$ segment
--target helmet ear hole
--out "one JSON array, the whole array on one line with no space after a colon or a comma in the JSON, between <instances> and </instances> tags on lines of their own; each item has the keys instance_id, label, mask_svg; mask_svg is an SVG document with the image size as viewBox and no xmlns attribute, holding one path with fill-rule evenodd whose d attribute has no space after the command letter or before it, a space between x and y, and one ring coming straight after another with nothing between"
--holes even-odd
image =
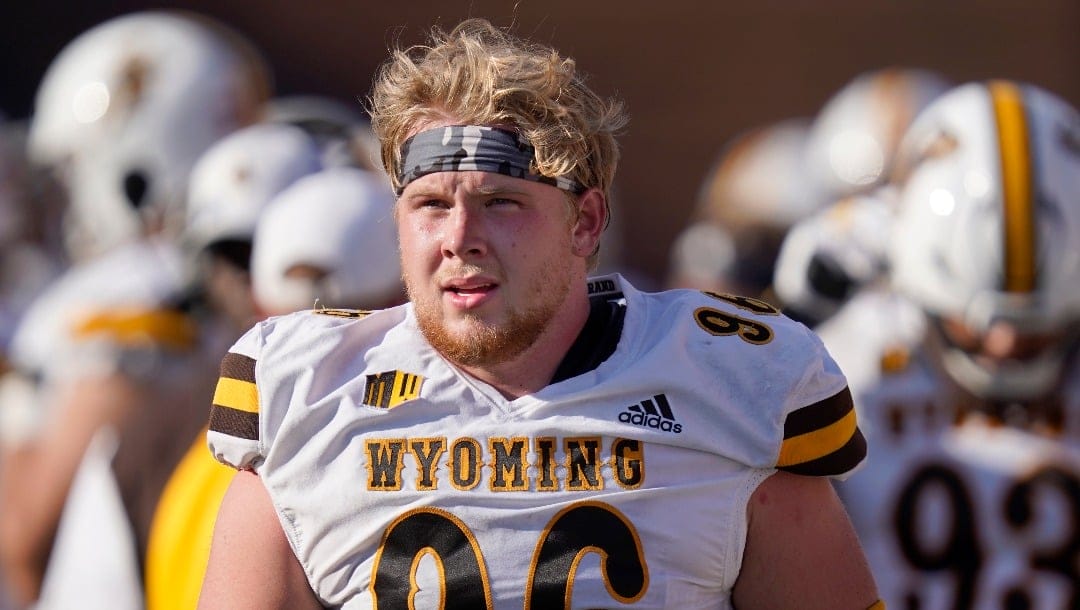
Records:
<instances>
[{"instance_id":1,"label":"helmet ear hole","mask_svg":"<svg viewBox=\"0 0 1080 610\"><path fill-rule=\"evenodd\" d=\"M127 200L134 210L139 210L146 202L146 195L149 190L149 182L144 172L140 170L133 170L124 175L123 182L123 188L125 196Z\"/></svg>"}]
</instances>

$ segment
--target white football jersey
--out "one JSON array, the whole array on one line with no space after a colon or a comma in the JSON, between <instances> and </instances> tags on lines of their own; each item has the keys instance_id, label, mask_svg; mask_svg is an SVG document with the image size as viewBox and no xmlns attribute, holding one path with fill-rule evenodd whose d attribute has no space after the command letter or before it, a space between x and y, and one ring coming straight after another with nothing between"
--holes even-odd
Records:
<instances>
[{"instance_id":1,"label":"white football jersey","mask_svg":"<svg viewBox=\"0 0 1080 610\"><path fill-rule=\"evenodd\" d=\"M865 432L870 449L866 462L855 475L837 486L873 569L880 593L889 608L917 608L921 610L1023 608L1033 610L1080 608L1080 420L1080 371L1075 366L1070 383L1053 409L1064 419L1023 427L1008 425L958 393L918 348L905 352L903 342L874 341L888 335L897 340L905 336L894 327L887 334L871 330L862 357L863 368L878 367L872 382L852 386L861 429ZM862 319L862 329L881 329L900 321L877 299L874 308L850 319ZM822 337L832 353L833 340L858 338L833 326ZM855 349L848 345L847 358L857 360Z\"/></svg>"},{"instance_id":2,"label":"white football jersey","mask_svg":"<svg viewBox=\"0 0 1080 610\"><path fill-rule=\"evenodd\" d=\"M237 468L254 468L269 492L295 554L322 603L343 608L399 607L594 608L628 604L636 608L728 608L745 546L747 501L758 485L779 468L800 474L843 477L861 461L865 448L844 378L815 335L759 300L685 290L642 294L617 275L590 280L592 298L621 299L626 313L615 351L595 368L512 401L445 361L421 336L410 304L377 312L307 311L263 321L238 341L225 358L211 413L209 445L216 458Z\"/></svg>"},{"instance_id":3,"label":"white football jersey","mask_svg":"<svg viewBox=\"0 0 1080 610\"><path fill-rule=\"evenodd\" d=\"M83 607L108 604L115 608L124 608L118 588L112 596L101 596L126 564L134 568L129 576L138 584L153 510L166 479L205 423L205 404L214 389L215 367L226 347L199 325L203 322L177 306L185 280L180 252L169 242L146 240L127 244L67 270L36 299L20 323L11 352L17 368L0 382L0 439L15 446L53 433L60 421L70 421L84 404L67 398L68 384L98 380L126 392L129 386L110 377L119 372L130 384L140 407L125 414L117 430L117 451L106 459L90 450L85 467L89 483L68 489L64 528L50 557L49 578L53 607L70 607L65 600L82 594ZM111 517L123 518L134 547L124 538L106 535L111 528L86 528L80 512L87 506ZM117 485L124 510L117 516L111 510L111 489ZM107 481L94 470L103 463L112 469ZM84 562L87 552L97 552L101 561ZM106 583L92 591L80 585L85 582ZM77 416L73 421L101 423L99 413L91 420ZM124 555L134 549L136 556L133 563ZM110 546L99 544L103 536L114 542Z\"/></svg>"},{"instance_id":4,"label":"white football jersey","mask_svg":"<svg viewBox=\"0 0 1080 610\"><path fill-rule=\"evenodd\" d=\"M168 241L140 240L123 245L99 257L67 269L30 304L18 327L12 343L12 359L18 366L50 380L84 374L88 370L105 369L119 359L118 353L136 343L175 342L180 332L172 329L179 322L159 317L164 305L182 291L185 278L180 251Z\"/></svg>"},{"instance_id":5,"label":"white football jersey","mask_svg":"<svg viewBox=\"0 0 1080 610\"><path fill-rule=\"evenodd\" d=\"M831 317L814 328L847 379L852 392L856 397L866 388L874 386L891 368L903 366L911 349L923 336L926 326L924 314L915 304L883 286L872 286L859 291Z\"/></svg>"},{"instance_id":6,"label":"white football jersey","mask_svg":"<svg viewBox=\"0 0 1080 610\"><path fill-rule=\"evenodd\" d=\"M60 385L74 379L105 375L120 371L136 379L154 379L162 389L165 376L182 385L191 383L187 354L199 335L191 317L170 306L183 291L185 279L180 251L166 241L144 240L128 243L90 261L68 268L33 300L19 322L11 345L10 360L18 374L0 381L0 386L11 386L15 377L25 378L27 390L19 393L20 399L0 402L0 436L7 442L21 442L41 433L47 419L53 416L51 392ZM163 356L169 350L186 353L181 361ZM221 345L206 353L220 354L226 347Z\"/></svg>"}]
</instances>

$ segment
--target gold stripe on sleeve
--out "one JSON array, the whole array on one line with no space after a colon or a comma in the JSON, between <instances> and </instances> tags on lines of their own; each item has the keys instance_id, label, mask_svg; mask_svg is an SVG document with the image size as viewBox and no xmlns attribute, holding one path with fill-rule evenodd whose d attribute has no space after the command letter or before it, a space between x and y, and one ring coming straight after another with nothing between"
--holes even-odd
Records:
<instances>
[{"instance_id":1,"label":"gold stripe on sleeve","mask_svg":"<svg viewBox=\"0 0 1080 610\"><path fill-rule=\"evenodd\" d=\"M786 439L782 442L777 467L782 468L811 461L828 455L842 448L851 438L857 429L856 412L852 409L840 419L831 424L817 430Z\"/></svg>"},{"instance_id":2,"label":"gold stripe on sleeve","mask_svg":"<svg viewBox=\"0 0 1080 610\"><path fill-rule=\"evenodd\" d=\"M253 383L225 377L219 377L212 404L249 413L259 413L259 406L257 386Z\"/></svg>"}]
</instances>

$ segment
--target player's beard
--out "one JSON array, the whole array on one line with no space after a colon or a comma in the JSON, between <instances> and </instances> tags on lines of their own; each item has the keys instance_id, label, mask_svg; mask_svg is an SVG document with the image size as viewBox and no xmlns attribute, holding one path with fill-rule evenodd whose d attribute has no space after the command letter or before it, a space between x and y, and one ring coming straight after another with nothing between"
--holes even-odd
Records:
<instances>
[{"instance_id":1,"label":"player's beard","mask_svg":"<svg viewBox=\"0 0 1080 610\"><path fill-rule=\"evenodd\" d=\"M531 284L528 302L533 305L525 310L509 308L504 322L494 324L467 313L463 315L466 326L465 330L450 330L442 320L442 302L418 297L406 276L405 283L410 299L414 304L418 325L428 342L448 360L462 366L489 366L512 361L534 344L548 327L570 292L570 277L565 268L557 265L546 265L529 280ZM478 268L468 270L480 272Z\"/></svg>"}]
</instances>

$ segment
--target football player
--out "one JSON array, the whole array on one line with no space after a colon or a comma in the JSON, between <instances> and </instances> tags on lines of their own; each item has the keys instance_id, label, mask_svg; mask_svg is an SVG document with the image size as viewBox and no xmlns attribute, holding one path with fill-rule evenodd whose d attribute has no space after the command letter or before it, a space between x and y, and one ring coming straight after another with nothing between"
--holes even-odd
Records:
<instances>
[{"instance_id":1,"label":"football player","mask_svg":"<svg viewBox=\"0 0 1080 610\"><path fill-rule=\"evenodd\" d=\"M348 167L335 167L301 178L270 200L255 227L251 283L259 313L270 316L316 307L324 309L350 307L369 309L394 305L404 301L393 221L393 195L386 176ZM171 477L156 511L147 568L148 610L185 609L196 606L209 553L210 540L218 507L235 471L216 461L206 450L205 437L198 439Z\"/></svg>"},{"instance_id":2,"label":"football player","mask_svg":"<svg viewBox=\"0 0 1080 610\"><path fill-rule=\"evenodd\" d=\"M303 179L274 199L259 222L256 232L252 264L254 295L263 313L272 316L321 307L332 308L380 309L399 304L404 301L393 216L394 195L385 174L344 167L329 169Z\"/></svg>"},{"instance_id":3,"label":"football player","mask_svg":"<svg viewBox=\"0 0 1080 610\"><path fill-rule=\"evenodd\" d=\"M197 323L180 304L189 276L175 238L183 225L186 180L194 159L216 140L255 119L268 94L267 70L247 42L218 24L190 14L141 11L98 24L69 43L51 63L38 90L29 132L29 153L36 162L51 167L65 187L69 204L65 217L66 244L75 263L33 303L17 329L12 348L18 375L37 386L21 409L4 405L4 420L17 419L18 439L4 438L0 498L0 560L19 602L40 607L141 607L140 566L153 509L164 481L199 429L199 404L212 390L212 367Z\"/></svg>"},{"instance_id":4,"label":"football player","mask_svg":"<svg viewBox=\"0 0 1080 610\"><path fill-rule=\"evenodd\" d=\"M256 227L272 199L322 168L323 150L304 130L288 124L269 122L242 128L218 141L198 159L191 173L187 204L187 223L182 242L189 258L194 259L191 291L202 335L211 338L217 361L231 342L263 315L253 295L251 262ZM147 540L145 576L146 604L148 610L192 608L196 603L208 552L213 521L201 520L200 503L215 511L233 471L207 458L205 447L205 428L187 438L189 448L169 477L156 504Z\"/></svg>"},{"instance_id":5,"label":"football player","mask_svg":"<svg viewBox=\"0 0 1080 610\"><path fill-rule=\"evenodd\" d=\"M379 156L378 144L366 115L358 105L354 107L333 98L319 95L300 94L272 98L268 104L264 120L268 122L288 124L302 129L312 137L323 151L323 165L328 167L351 166L370 171L382 172Z\"/></svg>"},{"instance_id":6,"label":"football player","mask_svg":"<svg viewBox=\"0 0 1080 610\"><path fill-rule=\"evenodd\" d=\"M7 121L0 115L0 375L6 370L7 355L18 321L32 301L62 269L65 257L58 240L59 218L64 203L56 185L47 174L29 164L25 154L26 128L24 121Z\"/></svg>"},{"instance_id":7,"label":"football player","mask_svg":"<svg viewBox=\"0 0 1080 610\"><path fill-rule=\"evenodd\" d=\"M676 238L671 250L668 286L720 291L760 297L772 302L771 287L774 264L784 235L791 225L817 208L822 200L815 192L806 170L805 149L809 132L809 122L798 119L791 119L743 132L726 147L701 186L695 211L690 223Z\"/></svg>"},{"instance_id":8,"label":"football player","mask_svg":"<svg viewBox=\"0 0 1080 610\"><path fill-rule=\"evenodd\" d=\"M636 608L879 608L871 574L828 477L850 474L865 452L844 378L815 336L762 301L689 290L643 294L618 275L587 280L609 210L606 202L619 155L614 135L626 121L620 106L590 91L572 60L547 47L519 40L481 20L469 20L448 33L436 29L429 44L395 52L375 82L372 123L398 197L394 211L409 303L375 312L312 308L263 321L244 335L224 358L210 419L211 453L239 470L221 503L200 608L435 607L592 608L632 603Z\"/></svg>"},{"instance_id":9,"label":"football player","mask_svg":"<svg viewBox=\"0 0 1080 610\"><path fill-rule=\"evenodd\" d=\"M881 280L886 264L884 246L896 196L891 180L900 138L917 114L948 88L947 80L931 71L906 68L889 68L860 74L830 98L816 116L808 134L804 161L807 173L825 205L794 223L782 239L773 273L773 290L786 312L813 326L824 322L863 287Z\"/></svg>"},{"instance_id":10,"label":"football player","mask_svg":"<svg viewBox=\"0 0 1080 610\"><path fill-rule=\"evenodd\" d=\"M890 608L1025 608L1040 610L1080 607L1080 525L1080 364L1075 357L1080 341L1080 117L1068 103L1039 87L1007 80L964 84L944 94L920 114L904 138L899 158L899 202L887 249L893 294L876 291L852 302L819 330L845 372L863 362L862 371L851 382L872 449L864 469L839 486Z\"/></svg>"}]
</instances>

